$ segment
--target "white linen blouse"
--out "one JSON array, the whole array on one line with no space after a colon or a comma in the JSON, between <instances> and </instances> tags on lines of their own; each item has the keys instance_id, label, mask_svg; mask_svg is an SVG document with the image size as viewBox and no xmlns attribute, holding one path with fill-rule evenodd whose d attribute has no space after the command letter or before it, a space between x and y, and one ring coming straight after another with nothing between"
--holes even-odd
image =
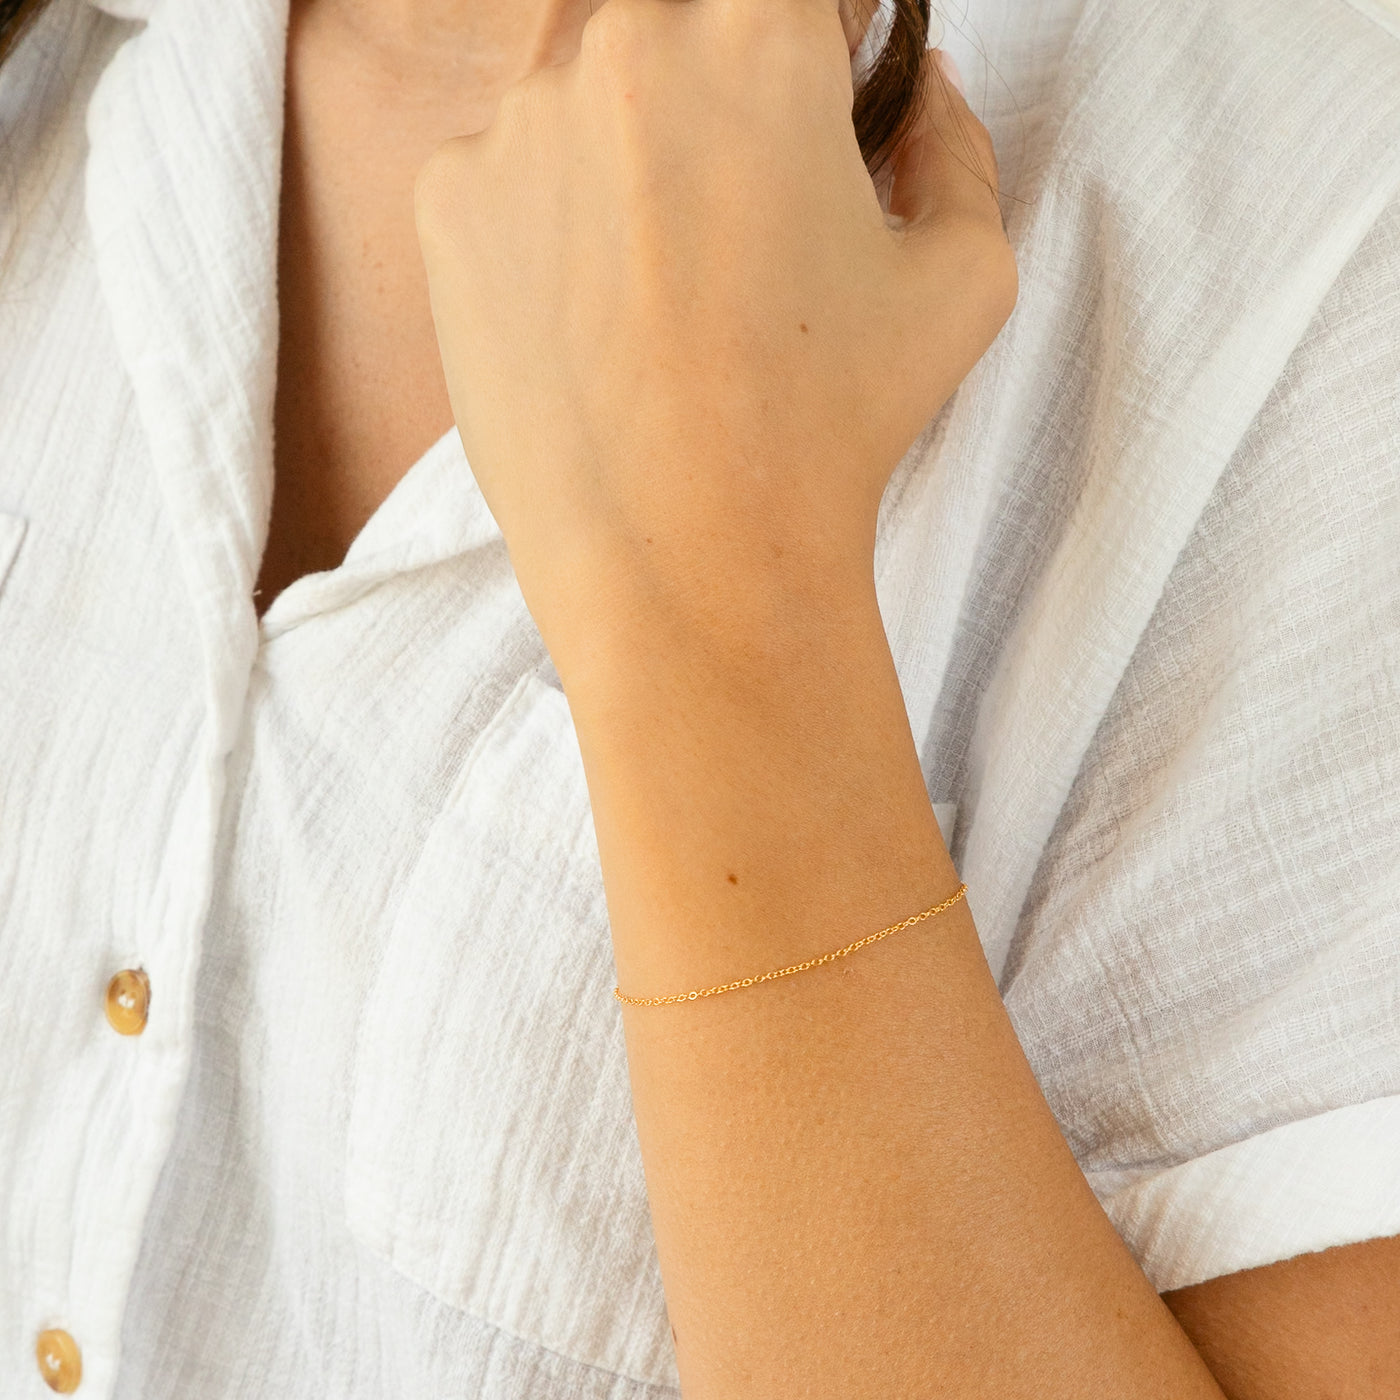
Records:
<instances>
[{"instance_id":1,"label":"white linen blouse","mask_svg":"<svg viewBox=\"0 0 1400 1400\"><path fill-rule=\"evenodd\" d=\"M298 580L258 620L251 599L270 507L285 0L55 0L0 74L0 923L9 989L0 1019L0 1395L42 1395L34 1339L62 1327L81 1349L83 1397L633 1400L679 1393L634 1124L597 849L570 712L454 431L415 463L333 570ZM978 0L945 37L998 144L1022 294L1002 336L900 464L883 503L876 559L880 601L928 785L995 975L1040 1084L1098 1200L1159 1290L1400 1229L1400 81L1400 18L1378 0ZM117 1035L103 1012L109 978L141 968L151 999L143 1034Z\"/></svg>"}]
</instances>

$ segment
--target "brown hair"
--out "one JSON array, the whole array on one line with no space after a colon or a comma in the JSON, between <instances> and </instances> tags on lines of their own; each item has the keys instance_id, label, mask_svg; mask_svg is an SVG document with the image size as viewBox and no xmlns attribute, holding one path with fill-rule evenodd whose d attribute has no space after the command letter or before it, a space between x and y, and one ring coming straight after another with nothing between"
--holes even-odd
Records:
<instances>
[{"instance_id":1,"label":"brown hair","mask_svg":"<svg viewBox=\"0 0 1400 1400\"><path fill-rule=\"evenodd\" d=\"M45 4L47 0L0 0L0 62L10 53L17 43L22 32L34 16Z\"/></svg>"},{"instance_id":2,"label":"brown hair","mask_svg":"<svg viewBox=\"0 0 1400 1400\"><path fill-rule=\"evenodd\" d=\"M916 104L930 21L930 0L893 0L893 13L887 38L876 62L855 95L853 118L861 153L871 174L881 169L917 115Z\"/></svg>"},{"instance_id":3,"label":"brown hair","mask_svg":"<svg viewBox=\"0 0 1400 1400\"><path fill-rule=\"evenodd\" d=\"M855 95L853 119L861 153L873 175L887 161L915 115L915 104L930 17L930 0L893 0L894 10L887 40L876 62ZM0 0L0 63L14 49L27 26L44 7L48 0ZM875 0L859 0L873 14Z\"/></svg>"}]
</instances>

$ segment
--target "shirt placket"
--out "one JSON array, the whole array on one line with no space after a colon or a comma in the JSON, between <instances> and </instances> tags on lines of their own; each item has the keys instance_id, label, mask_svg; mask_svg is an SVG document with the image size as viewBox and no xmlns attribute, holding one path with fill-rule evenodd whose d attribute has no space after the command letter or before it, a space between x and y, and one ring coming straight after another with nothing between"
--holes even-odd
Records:
<instances>
[{"instance_id":1,"label":"shirt placket","mask_svg":"<svg viewBox=\"0 0 1400 1400\"><path fill-rule=\"evenodd\" d=\"M150 892L137 914L113 919L101 965L73 971L93 986L86 1053L62 1070L62 1085L93 1107L57 1182L28 1184L47 1222L33 1242L28 1326L38 1378L57 1394L108 1395L116 1382L123 1315L155 1188L171 1149L193 1049L195 988L216 865L228 759L240 733L258 636L252 591L270 504L272 420L277 334L276 263L287 0L214 7L199 0L152 0L145 24L116 52L94 91L87 116L86 212L104 305L148 449L144 468L157 477L178 559L174 607L187 607L199 655L180 765L172 764L151 804L170 813Z\"/></svg>"}]
</instances>

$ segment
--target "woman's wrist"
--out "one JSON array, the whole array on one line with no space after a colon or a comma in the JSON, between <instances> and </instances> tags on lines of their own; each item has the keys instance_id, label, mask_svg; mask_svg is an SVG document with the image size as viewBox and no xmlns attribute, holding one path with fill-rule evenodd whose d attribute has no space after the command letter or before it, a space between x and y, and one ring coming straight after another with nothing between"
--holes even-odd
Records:
<instances>
[{"instance_id":1,"label":"woman's wrist","mask_svg":"<svg viewBox=\"0 0 1400 1400\"><path fill-rule=\"evenodd\" d=\"M937 828L872 583L766 595L749 579L707 596L704 604L639 611L632 625L599 643L579 670L562 673L585 768L609 901L617 972L624 988L647 995L676 990L675 979L709 985L758 959L810 952L823 935L837 940L848 926L893 920L957 885ZM742 934L749 922L789 930L772 943Z\"/></svg>"},{"instance_id":2,"label":"woman's wrist","mask_svg":"<svg viewBox=\"0 0 1400 1400\"><path fill-rule=\"evenodd\" d=\"M858 653L888 664L889 652L875 591L872 558L858 549L830 554L819 561L769 547L717 566L713 555L688 561L639 557L615 568L584 571L572 587L551 588L549 602L532 603L575 714L612 706L644 684L702 692L777 683Z\"/></svg>"}]
</instances>

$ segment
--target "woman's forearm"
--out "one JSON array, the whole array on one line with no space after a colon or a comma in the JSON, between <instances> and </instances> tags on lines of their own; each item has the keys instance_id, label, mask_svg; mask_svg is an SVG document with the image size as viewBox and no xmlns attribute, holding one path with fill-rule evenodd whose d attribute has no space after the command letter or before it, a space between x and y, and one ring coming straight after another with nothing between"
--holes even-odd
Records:
<instances>
[{"instance_id":1,"label":"woman's forearm","mask_svg":"<svg viewBox=\"0 0 1400 1400\"><path fill-rule=\"evenodd\" d=\"M661 1268L686 1400L896 1400L917 1397L1220 1397L1222 1392L1099 1208L1037 1085L1003 1007L975 932L976 889L944 913L818 968L688 1003L622 1007L635 1111ZM593 804L622 993L643 998L713 986L827 953L947 897L960 884L928 800L870 580L833 580L827 596L785 587L771 572L760 582L731 577L710 590L704 611L639 605L567 680Z\"/></svg>"},{"instance_id":2,"label":"woman's forearm","mask_svg":"<svg viewBox=\"0 0 1400 1400\"><path fill-rule=\"evenodd\" d=\"M928 802L873 590L873 546L880 503L894 469L1001 331L1018 298L1018 271L1001 217L991 137L962 98L926 73L882 204L854 131L849 45L835 0L698 0L672 5L608 2L587 21L576 62L541 69L507 92L488 131L445 144L419 173L414 199L445 374L463 444L570 700L587 774L623 993L647 997L714 985L828 952L945 898L959 884ZM1045 1104L1006 1017L973 929L977 890L943 915L805 973L685 1004L622 1007L643 1159L686 1400L912 1400L930 1395L1220 1398L1219 1389L1102 1214Z\"/></svg>"}]
</instances>

